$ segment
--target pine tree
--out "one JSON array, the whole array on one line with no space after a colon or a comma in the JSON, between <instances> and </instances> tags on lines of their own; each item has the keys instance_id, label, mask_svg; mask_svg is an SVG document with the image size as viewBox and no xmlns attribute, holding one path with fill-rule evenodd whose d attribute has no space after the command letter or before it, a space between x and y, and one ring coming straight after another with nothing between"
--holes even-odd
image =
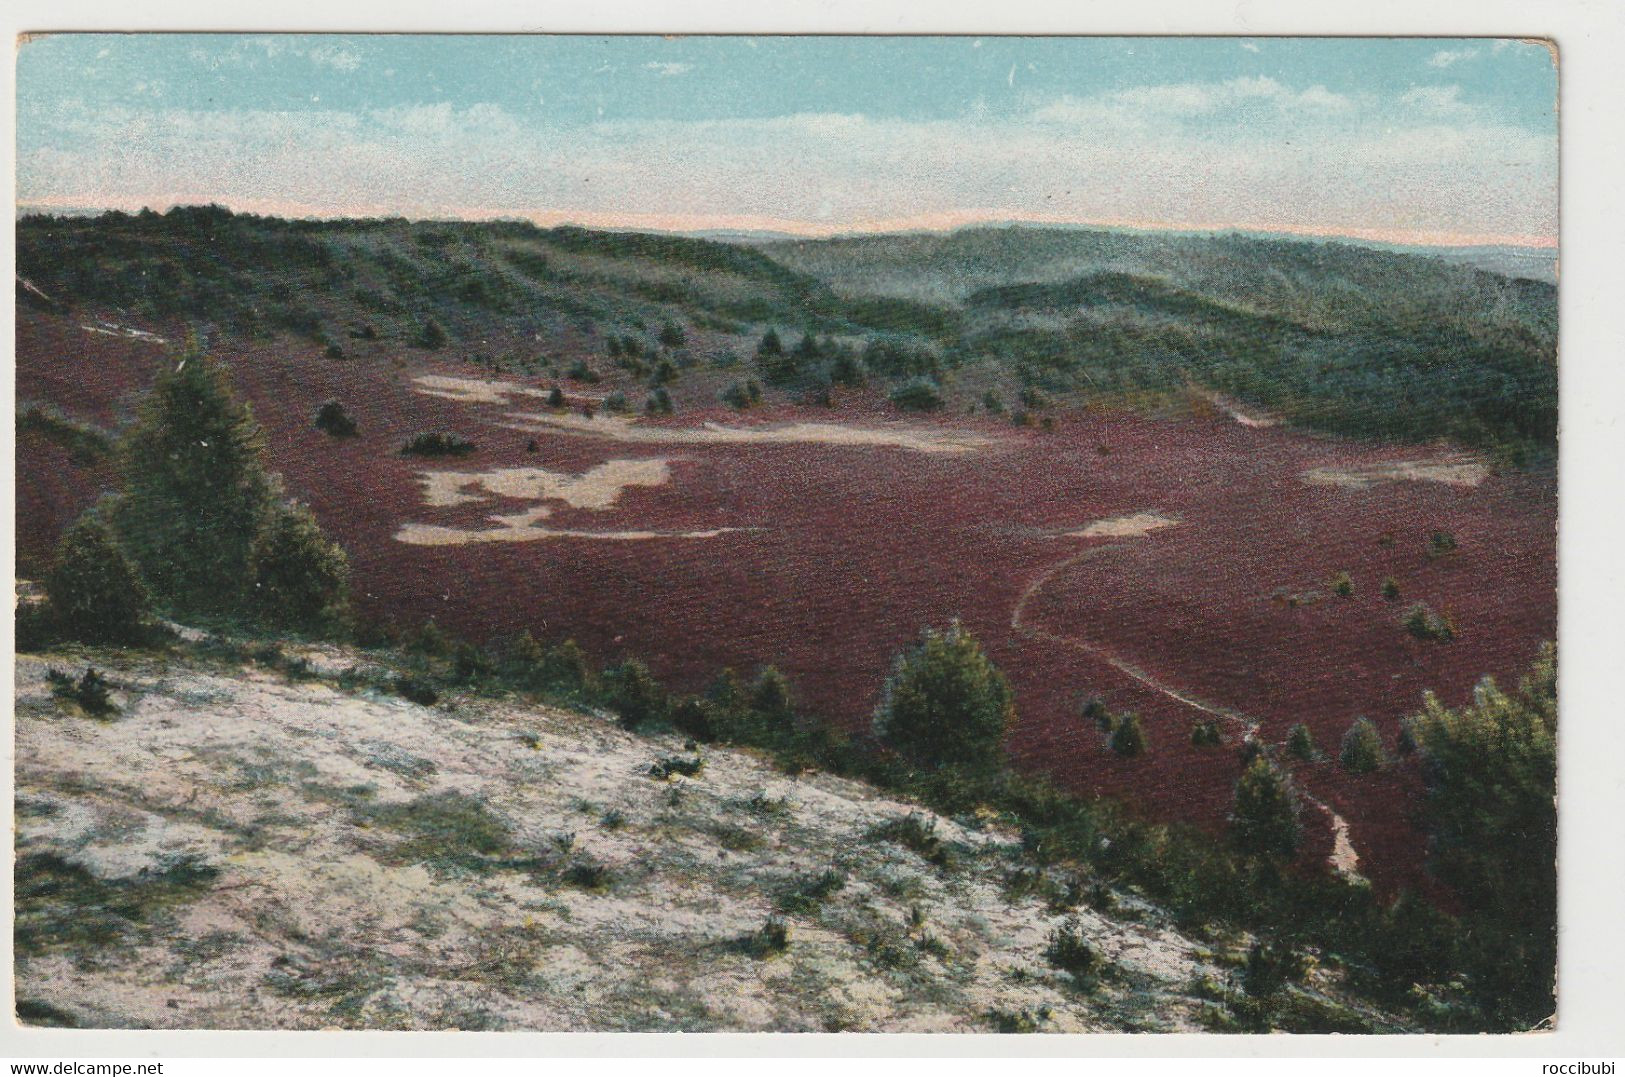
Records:
<instances>
[{"instance_id":1,"label":"pine tree","mask_svg":"<svg viewBox=\"0 0 1625 1077\"><path fill-rule=\"evenodd\" d=\"M240 607L251 547L275 498L277 487L260 462L265 440L248 407L234 398L225 373L192 342L173 369L160 376L120 447L124 492L113 517L123 545L160 601L180 612L222 612Z\"/></svg>"},{"instance_id":2,"label":"pine tree","mask_svg":"<svg viewBox=\"0 0 1625 1077\"><path fill-rule=\"evenodd\" d=\"M1430 866L1458 895L1464 910L1466 961L1482 999L1510 1027L1525 1026L1551 1013L1556 955L1557 895L1556 743L1557 723L1556 650L1548 644L1516 692L1503 691L1489 677L1479 683L1468 706L1450 710L1430 693L1412 726L1428 787L1426 816L1430 837Z\"/></svg>"},{"instance_id":3,"label":"pine tree","mask_svg":"<svg viewBox=\"0 0 1625 1077\"><path fill-rule=\"evenodd\" d=\"M750 695L750 708L762 717L772 728L787 729L794 724L794 709L788 681L775 667L769 666L761 671L752 687Z\"/></svg>"},{"instance_id":4,"label":"pine tree","mask_svg":"<svg viewBox=\"0 0 1625 1077\"><path fill-rule=\"evenodd\" d=\"M1015 718L1014 698L1002 673L989 661L975 638L956 621L944 631L927 630L922 644L899 659L895 672L886 685L884 701L875 721L877 735L905 756L928 765L956 765L980 768L995 767L1001 762L1002 742Z\"/></svg>"},{"instance_id":5,"label":"pine tree","mask_svg":"<svg viewBox=\"0 0 1625 1077\"><path fill-rule=\"evenodd\" d=\"M1300 803L1290 778L1276 767L1267 757L1261 754L1253 758L1236 784L1234 804L1230 819L1232 840L1242 853L1270 859L1289 859L1297 850L1301 835L1299 820Z\"/></svg>"},{"instance_id":6,"label":"pine tree","mask_svg":"<svg viewBox=\"0 0 1625 1077\"><path fill-rule=\"evenodd\" d=\"M249 576L252 582L252 606L259 619L268 624L310 630L341 624L347 610L348 560L343 550L322 532L313 514L305 506L289 503L271 512L249 553Z\"/></svg>"},{"instance_id":7,"label":"pine tree","mask_svg":"<svg viewBox=\"0 0 1625 1077\"><path fill-rule=\"evenodd\" d=\"M657 719L664 714L667 704L666 696L645 664L635 659L628 659L619 666L607 671L605 677L611 691L611 706L626 729L636 729Z\"/></svg>"},{"instance_id":8,"label":"pine tree","mask_svg":"<svg viewBox=\"0 0 1625 1077\"><path fill-rule=\"evenodd\" d=\"M509 642L503 657L503 670L514 682L524 687L538 687L542 681L542 668L546 658L545 650L529 631L525 630Z\"/></svg>"},{"instance_id":9,"label":"pine tree","mask_svg":"<svg viewBox=\"0 0 1625 1077\"><path fill-rule=\"evenodd\" d=\"M1313 760L1318 754L1311 730L1303 723L1297 723L1289 731L1287 741L1287 750L1296 758L1306 761Z\"/></svg>"},{"instance_id":10,"label":"pine tree","mask_svg":"<svg viewBox=\"0 0 1625 1077\"><path fill-rule=\"evenodd\" d=\"M86 513L66 532L57 549L54 566L46 577L45 586L54 627L72 638L93 643L126 643L139 641L151 608L151 597L130 560L118 545L111 530L97 514Z\"/></svg>"},{"instance_id":11,"label":"pine tree","mask_svg":"<svg viewBox=\"0 0 1625 1077\"><path fill-rule=\"evenodd\" d=\"M1119 755L1128 758L1137 757L1144 753L1148 746L1147 739L1136 714L1129 712L1122 716L1112 734L1110 741L1111 748Z\"/></svg>"},{"instance_id":12,"label":"pine tree","mask_svg":"<svg viewBox=\"0 0 1625 1077\"><path fill-rule=\"evenodd\" d=\"M1373 724L1366 718L1358 717L1351 725L1342 739L1339 760L1343 768L1351 773L1362 774L1374 772L1383 764L1384 752L1381 737Z\"/></svg>"}]
</instances>

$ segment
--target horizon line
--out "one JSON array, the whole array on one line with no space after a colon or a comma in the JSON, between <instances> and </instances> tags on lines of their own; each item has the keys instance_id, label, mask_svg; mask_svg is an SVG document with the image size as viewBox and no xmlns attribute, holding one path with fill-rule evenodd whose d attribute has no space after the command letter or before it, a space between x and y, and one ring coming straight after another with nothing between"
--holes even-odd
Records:
<instances>
[{"instance_id":1,"label":"horizon line","mask_svg":"<svg viewBox=\"0 0 1625 1077\"><path fill-rule=\"evenodd\" d=\"M776 234L789 238L832 239L901 234L946 234L974 227L1023 226L1180 233L1247 233L1439 248L1496 246L1543 250L1558 250L1560 237L1528 234L1476 233L1419 228L1333 227L1275 223L1149 221L1129 218L1082 218L1053 214L1010 212L980 209L947 211L886 218L860 218L838 224L749 214L689 214L545 210L521 212L474 207L391 207L377 204L339 209L262 198L227 202L202 196L147 201L123 200L121 204L92 205L60 199L18 201L17 212L130 213L151 209L161 213L180 206L222 205L233 212L295 220L322 220L403 218L414 221L524 221L539 227L573 226L616 231L643 231L684 235L724 232Z\"/></svg>"}]
</instances>

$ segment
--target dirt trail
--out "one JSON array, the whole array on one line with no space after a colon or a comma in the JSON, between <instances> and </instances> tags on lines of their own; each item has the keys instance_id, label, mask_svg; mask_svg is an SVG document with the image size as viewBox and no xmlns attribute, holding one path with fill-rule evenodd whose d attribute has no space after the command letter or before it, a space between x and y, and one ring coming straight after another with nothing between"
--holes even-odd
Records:
<instances>
[{"instance_id":1,"label":"dirt trail","mask_svg":"<svg viewBox=\"0 0 1625 1077\"><path fill-rule=\"evenodd\" d=\"M1091 546L1052 565L1040 574L1022 591L1012 610L1010 627L1016 633L1081 652L1104 662L1130 678L1158 693L1196 711L1225 720L1238 728L1244 737L1256 737L1261 727L1259 720L1231 708L1205 701L1181 690L1097 645L1051 632L1026 620L1027 606L1057 575L1092 556L1120 547L1123 543L1107 543ZM1299 791L1303 801L1326 816L1333 836L1333 847L1326 861L1339 875L1356 879L1359 856L1351 841L1348 823L1327 804L1307 792L1300 784Z\"/></svg>"}]
</instances>

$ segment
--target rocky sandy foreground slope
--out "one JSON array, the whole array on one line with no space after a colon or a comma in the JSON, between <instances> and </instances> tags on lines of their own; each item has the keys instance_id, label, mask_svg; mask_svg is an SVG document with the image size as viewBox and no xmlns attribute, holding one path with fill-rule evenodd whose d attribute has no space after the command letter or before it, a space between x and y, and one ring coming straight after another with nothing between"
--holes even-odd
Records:
<instances>
[{"instance_id":1,"label":"rocky sandy foreground slope","mask_svg":"<svg viewBox=\"0 0 1625 1077\"><path fill-rule=\"evenodd\" d=\"M943 820L853 782L821 775L786 776L748 753L705 750L698 774L650 773L662 759L695 760L679 739L628 734L603 717L470 696L422 706L332 676L360 658L338 651L311 652L312 679L205 658L77 652L18 658L16 720L18 997L23 1018L103 1027L610 1030L1178 1030L1195 1028L1236 982L1245 940L1198 943L1162 925L1155 909L1124 893L1110 912L1059 912L1009 884L1022 866L1017 836L989 823ZM47 667L80 673L88 662L107 672L121 713L99 720L52 694ZM1045 958L1049 933L1070 915L1107 962L1101 974L1076 981ZM949 852L929 860L884 833L914 812ZM782 952L762 928L777 910L789 932Z\"/></svg>"}]
</instances>

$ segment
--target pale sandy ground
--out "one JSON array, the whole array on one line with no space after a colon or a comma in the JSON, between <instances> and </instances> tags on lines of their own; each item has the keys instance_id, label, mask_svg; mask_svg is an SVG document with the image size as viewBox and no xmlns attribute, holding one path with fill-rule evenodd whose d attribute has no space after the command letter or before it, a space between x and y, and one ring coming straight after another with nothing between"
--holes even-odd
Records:
<instances>
[{"instance_id":1,"label":"pale sandy ground","mask_svg":"<svg viewBox=\"0 0 1625 1077\"><path fill-rule=\"evenodd\" d=\"M1400 461L1354 468L1332 466L1312 468L1303 473L1302 480L1309 485L1327 485L1353 489L1364 489L1383 482L1400 481L1424 481L1464 487L1477 487L1490 476L1490 468L1481 461L1455 457L1437 460Z\"/></svg>"},{"instance_id":2,"label":"pale sandy ground","mask_svg":"<svg viewBox=\"0 0 1625 1077\"><path fill-rule=\"evenodd\" d=\"M899 448L928 453L967 453L993 445L992 439L973 433L903 425L887 426L857 426L835 423L803 423L740 427L708 422L697 428L649 424L630 417L601 414L590 419L580 414L513 412L507 416L512 422L499 425L527 433L557 432L632 443L665 444L816 444L856 447Z\"/></svg>"},{"instance_id":3,"label":"pale sandy ground","mask_svg":"<svg viewBox=\"0 0 1625 1077\"><path fill-rule=\"evenodd\" d=\"M1239 424L1248 428L1265 429L1279 425L1280 419L1254 409L1244 410L1234 402L1218 393L1207 393L1206 398L1214 407Z\"/></svg>"},{"instance_id":4,"label":"pale sandy ground","mask_svg":"<svg viewBox=\"0 0 1625 1077\"><path fill-rule=\"evenodd\" d=\"M473 379L440 375L421 375L413 379L417 393L464 403L509 404L511 396L548 397L549 391L504 380Z\"/></svg>"},{"instance_id":5,"label":"pale sandy ground","mask_svg":"<svg viewBox=\"0 0 1625 1077\"><path fill-rule=\"evenodd\" d=\"M537 522L547 517L549 510L544 506L520 514L491 517L502 526L485 529L464 529L415 523L404 524L393 537L404 544L428 546L456 546L506 542L527 542L568 539L615 542L669 540L702 540L755 529L729 527L683 531L613 530L608 531L536 527Z\"/></svg>"},{"instance_id":6,"label":"pale sandy ground","mask_svg":"<svg viewBox=\"0 0 1625 1077\"><path fill-rule=\"evenodd\" d=\"M1034 1015L1041 1030L1192 1029L1201 977L1233 987L1245 937L1201 944L1172 930L1154 908L1124 892L1113 914L1076 910L1085 933L1113 965L1096 987L1077 988L1044 960L1047 933L1064 918L1030 897L1009 898L1003 880L1021 863L1018 836L982 821L930 818L958 853L955 866L941 869L870 831L917 809L850 781L815 774L792 779L745 752L710 751L697 778L651 779L651 762L684 751L675 738L632 736L602 718L507 702L458 698L432 707L263 672L205 667L199 660L146 658L120 665L104 654L19 658L17 672L18 855L52 851L104 878L139 885L185 856L221 871L203 890L132 927L116 946L56 948L19 959L17 995L61 1009L89 1026L205 1028L397 1028L988 1031L993 1011ZM471 798L509 829L509 861L441 862L455 840L438 838L402 856L410 832L377 818L376 809L442 793ZM791 878L836 867L849 881L815 911L791 915L789 952L764 960L745 954L736 941L762 924ZM79 670L88 658L111 675L124 713L110 722L90 720L49 696L46 665ZM610 867L610 888L594 893L568 884L562 867L585 857ZM331 673L358 661L356 654L330 647L308 651L314 668Z\"/></svg>"},{"instance_id":7,"label":"pale sandy ground","mask_svg":"<svg viewBox=\"0 0 1625 1077\"><path fill-rule=\"evenodd\" d=\"M679 531L554 529L536 526L552 515L552 507L541 502L556 500L581 509L604 511L615 508L626 488L662 486L670 480L669 460L661 459L619 459L606 462L578 475L537 468L507 468L484 472L425 471L419 474L427 507L451 507L488 500L493 497L539 502L521 512L488 516L497 528L463 529L414 522L404 524L394 536L399 542L416 545L446 546L498 542L523 542L567 538L613 541L711 538L742 529L720 528Z\"/></svg>"},{"instance_id":8,"label":"pale sandy ground","mask_svg":"<svg viewBox=\"0 0 1625 1077\"><path fill-rule=\"evenodd\" d=\"M96 334L139 340L156 344L168 344L167 339L149 331L104 322L96 325L81 324L82 330Z\"/></svg>"},{"instance_id":9,"label":"pale sandy ground","mask_svg":"<svg viewBox=\"0 0 1625 1077\"><path fill-rule=\"evenodd\" d=\"M1062 533L1062 537L1078 537L1082 538L1105 537L1117 538L1142 537L1150 532L1178 524L1177 520L1152 512L1142 512L1126 516L1097 520L1079 530Z\"/></svg>"}]
</instances>

